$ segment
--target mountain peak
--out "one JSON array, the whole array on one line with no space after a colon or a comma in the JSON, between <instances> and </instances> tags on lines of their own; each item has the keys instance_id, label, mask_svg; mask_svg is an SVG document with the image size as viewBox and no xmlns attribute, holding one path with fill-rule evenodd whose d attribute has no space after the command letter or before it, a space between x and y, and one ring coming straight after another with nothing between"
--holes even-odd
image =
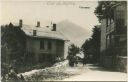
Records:
<instances>
[{"instance_id":1,"label":"mountain peak","mask_svg":"<svg viewBox=\"0 0 128 82\"><path fill-rule=\"evenodd\" d=\"M71 42L80 47L81 47L83 43L87 38L89 35L89 34L88 30L87 30L76 24L66 19L67 20L64 20L58 23L57 26L58 28L57 29L67 37Z\"/></svg>"}]
</instances>

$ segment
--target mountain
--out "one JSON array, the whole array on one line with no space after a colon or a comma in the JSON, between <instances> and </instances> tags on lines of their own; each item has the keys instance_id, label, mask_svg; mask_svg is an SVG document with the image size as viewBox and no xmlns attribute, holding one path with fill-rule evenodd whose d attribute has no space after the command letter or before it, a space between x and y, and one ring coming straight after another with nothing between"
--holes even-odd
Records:
<instances>
[{"instance_id":1,"label":"mountain","mask_svg":"<svg viewBox=\"0 0 128 82\"><path fill-rule=\"evenodd\" d=\"M81 47L83 43L84 43L87 38L89 38L89 37L91 33L90 34L89 30L83 28L78 25L75 24L67 20L66 20L59 22L57 25L57 30L61 32L61 33L71 41L71 43L73 43L78 46Z\"/></svg>"}]
</instances>

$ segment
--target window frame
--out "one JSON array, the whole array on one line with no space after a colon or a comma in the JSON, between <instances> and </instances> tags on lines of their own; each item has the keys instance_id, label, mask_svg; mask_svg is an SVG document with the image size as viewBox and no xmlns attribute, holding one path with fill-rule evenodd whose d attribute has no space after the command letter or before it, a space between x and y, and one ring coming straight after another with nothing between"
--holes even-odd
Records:
<instances>
[{"instance_id":1,"label":"window frame","mask_svg":"<svg viewBox=\"0 0 128 82\"><path fill-rule=\"evenodd\" d=\"M45 50L45 41L44 40L40 40L40 48L41 50Z\"/></svg>"}]
</instances>

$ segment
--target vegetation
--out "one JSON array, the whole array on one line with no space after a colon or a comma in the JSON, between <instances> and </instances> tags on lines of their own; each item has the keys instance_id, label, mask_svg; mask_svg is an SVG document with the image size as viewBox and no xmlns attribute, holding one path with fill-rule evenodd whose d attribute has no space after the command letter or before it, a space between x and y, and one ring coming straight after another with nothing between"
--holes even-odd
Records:
<instances>
[{"instance_id":1,"label":"vegetation","mask_svg":"<svg viewBox=\"0 0 128 82\"><path fill-rule=\"evenodd\" d=\"M124 18L127 12L123 12L126 11L127 11L126 5L127 7L127 2L125 1L99 1L99 3L94 13L95 13L99 20L100 22L103 19L107 20L106 21L106 25L107 29L108 28L110 27L107 27L109 25L107 24L111 24L113 23L107 23L109 22L107 21L115 23L114 24L114 31L111 31L111 35L109 31L107 34L108 35L113 36L111 39L111 37L107 40L111 41L109 45L107 43L107 45L106 49L101 52L101 59L102 59L100 63L104 66L105 66L107 65L103 62L101 62L105 60L103 59L106 59L105 62L110 61L108 62L112 62L106 66L109 66L111 64L110 68L115 68L113 69L117 68L116 69L124 67L124 66L120 67L120 63L125 63L123 58L121 62L121 60L119 60L121 55L122 56L126 56L127 50L126 46L127 42L126 43L127 39L127 34L126 29L127 31L127 25L125 25L126 20L124 19L126 18ZM107 60L108 58L112 58L111 59ZM122 41L120 40L123 39ZM122 68L124 69L126 68ZM123 18L120 18L121 17ZM112 20L114 21L111 21Z\"/></svg>"},{"instance_id":2,"label":"vegetation","mask_svg":"<svg viewBox=\"0 0 128 82\"><path fill-rule=\"evenodd\" d=\"M17 26L13 26L13 25L11 22L9 25L1 26L1 52L2 70L8 71L3 68L7 68L6 69L12 66L14 67L18 67L22 65L23 65L24 61L25 46L25 42L26 38L25 40L25 35L23 31L18 27ZM4 74L4 71L2 71L2 74Z\"/></svg>"},{"instance_id":3,"label":"vegetation","mask_svg":"<svg viewBox=\"0 0 128 82\"><path fill-rule=\"evenodd\" d=\"M33 69L35 64L34 60L33 62L34 55L33 53L27 52L26 51L26 36L24 32L23 32L19 26L15 26L11 23L8 25L1 26L1 63L2 61L1 65L2 69L1 67L1 74L3 77L10 72L10 68L11 70L12 68L18 71L17 73L20 72L22 72Z\"/></svg>"},{"instance_id":4,"label":"vegetation","mask_svg":"<svg viewBox=\"0 0 128 82\"><path fill-rule=\"evenodd\" d=\"M92 62L93 64L93 62L97 63L100 57L100 28L96 26L93 28L93 33L91 37L92 38L90 38L87 40L85 42L82 46L82 49L84 53L85 57L88 57L90 62Z\"/></svg>"},{"instance_id":5,"label":"vegetation","mask_svg":"<svg viewBox=\"0 0 128 82\"><path fill-rule=\"evenodd\" d=\"M19 68L25 64L24 60L25 46L25 33L19 28L21 27L15 26L14 27L12 23L8 24L10 25L1 26L1 63L2 61L1 66L1 74L3 78L8 74L10 76L14 76L15 80L16 79L16 75L17 71L16 69ZM12 69L15 70L15 74L14 72L11 71Z\"/></svg>"},{"instance_id":6,"label":"vegetation","mask_svg":"<svg viewBox=\"0 0 128 82\"><path fill-rule=\"evenodd\" d=\"M100 1L97 3L99 3L97 7L94 12L98 18L100 22L101 20L101 19L105 18L109 18L114 19L114 11L116 6L122 4L126 3L126 1Z\"/></svg>"},{"instance_id":7,"label":"vegetation","mask_svg":"<svg viewBox=\"0 0 128 82\"><path fill-rule=\"evenodd\" d=\"M126 50L123 51L122 49L124 48L125 50L126 41L125 39L125 42L122 43L118 40L122 37L120 36L124 36L121 38L126 38L127 36L127 31L126 33L127 28L128 27L124 26L124 20L126 19L121 19L118 17L119 16L121 16L121 14L118 14L118 16L116 16L116 14L114 18L114 11L116 13L118 13L120 12L119 11L115 11L117 9L114 9L118 6L122 5L126 5L128 3L125 1L101 1L97 2L99 3L96 9L95 8L95 13L98 18L99 18L99 20L100 22L103 18L107 20L109 19L113 19L115 24L114 39L115 40L114 44L109 45L108 49L105 49L107 50L101 53L105 53L112 56L114 53L117 54L126 53ZM122 48L120 50L119 51L119 46L120 47ZM125 13L123 12L121 12L121 10L120 13L121 13ZM114 48L118 47L117 49ZM121 51L122 52L118 52L120 51ZM118 36L115 36L116 35Z\"/></svg>"},{"instance_id":8,"label":"vegetation","mask_svg":"<svg viewBox=\"0 0 128 82\"><path fill-rule=\"evenodd\" d=\"M74 45L74 44L71 44L70 48L69 46L69 53L68 51L69 55L73 55L74 57L78 52L79 54L80 48Z\"/></svg>"},{"instance_id":9,"label":"vegetation","mask_svg":"<svg viewBox=\"0 0 128 82\"><path fill-rule=\"evenodd\" d=\"M80 50L81 49L73 44L69 47L68 57L69 61L69 65L72 66L74 66L74 63L76 62L76 58L75 60L76 57L76 54L79 53Z\"/></svg>"}]
</instances>

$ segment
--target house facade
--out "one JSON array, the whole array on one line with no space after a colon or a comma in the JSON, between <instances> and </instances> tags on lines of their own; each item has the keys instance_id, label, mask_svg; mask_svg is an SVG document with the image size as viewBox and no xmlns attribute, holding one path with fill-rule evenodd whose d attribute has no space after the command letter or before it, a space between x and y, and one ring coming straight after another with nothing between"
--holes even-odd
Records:
<instances>
[{"instance_id":1,"label":"house facade","mask_svg":"<svg viewBox=\"0 0 128 82\"><path fill-rule=\"evenodd\" d=\"M68 41L63 35L63 34L58 31L57 30L57 25L55 24L50 25L52 26L48 26L42 27L41 28L40 23L38 20L37 25L38 26L32 26L24 25L22 20L20 20L19 23L19 25L23 31L24 31L27 36L26 37L26 51L29 53L34 54L35 60L33 60L40 63L49 61L52 62L54 62L58 56L59 57L62 59L66 59L66 58L68 54Z\"/></svg>"},{"instance_id":2,"label":"house facade","mask_svg":"<svg viewBox=\"0 0 128 82\"><path fill-rule=\"evenodd\" d=\"M116 70L121 70L126 72L127 68L127 40L127 4L124 2L117 4L112 6L110 9L112 9L114 14L112 18L108 17L107 17L101 20L101 45L100 49L101 53L101 64L106 67L112 67L118 69Z\"/></svg>"}]
</instances>

